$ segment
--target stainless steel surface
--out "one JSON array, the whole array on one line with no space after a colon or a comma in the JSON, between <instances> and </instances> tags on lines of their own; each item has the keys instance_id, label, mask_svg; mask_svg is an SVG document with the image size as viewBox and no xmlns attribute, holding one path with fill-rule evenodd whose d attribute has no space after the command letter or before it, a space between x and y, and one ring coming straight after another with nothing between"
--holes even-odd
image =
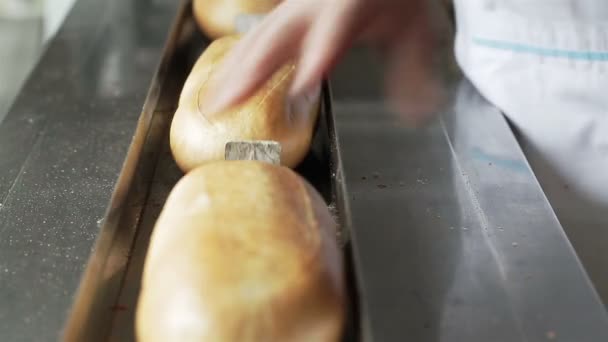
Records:
<instances>
[{"instance_id":1,"label":"stainless steel surface","mask_svg":"<svg viewBox=\"0 0 608 342\"><path fill-rule=\"evenodd\" d=\"M608 341L608 316L540 188L503 116L464 81L455 89L453 105L438 122L424 130L409 130L398 117L386 111L381 104L381 67L372 55L363 50L355 50L332 76L335 113L351 216L353 246L366 336L372 341L549 341Z\"/></svg>"},{"instance_id":2,"label":"stainless steel surface","mask_svg":"<svg viewBox=\"0 0 608 342\"><path fill-rule=\"evenodd\" d=\"M64 24L50 44L0 127L0 285L0 341L33 341L56 340L62 328L101 225L140 116L145 98L161 56L161 51L178 4L174 1L118 0L101 1L79 0Z\"/></svg>"},{"instance_id":3,"label":"stainless steel surface","mask_svg":"<svg viewBox=\"0 0 608 342\"><path fill-rule=\"evenodd\" d=\"M608 202L602 202L597 198L593 198L576 187L571 185L572 180L564 177L556 168L532 142L520 136L519 140L524 152L529 158L530 164L537 177L567 236L572 244L605 306L608 308L608 257L607 253L608 245ZM543 110L539 108L533 108L530 115L535 115L534 111ZM595 169L599 173L606 173L600 169Z\"/></svg>"}]
</instances>

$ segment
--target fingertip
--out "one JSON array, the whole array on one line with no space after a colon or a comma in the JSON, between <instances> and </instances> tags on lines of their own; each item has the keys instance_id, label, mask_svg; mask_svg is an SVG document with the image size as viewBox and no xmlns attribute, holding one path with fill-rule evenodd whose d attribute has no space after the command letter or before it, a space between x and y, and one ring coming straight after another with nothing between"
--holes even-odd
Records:
<instances>
[{"instance_id":1,"label":"fingertip","mask_svg":"<svg viewBox=\"0 0 608 342\"><path fill-rule=\"evenodd\" d=\"M302 83L298 85L293 84L288 93L289 99L293 101L298 101L301 99L305 101L310 101L310 99L314 99L319 97L320 91L320 87L321 81L317 82L313 82L309 83L308 82Z\"/></svg>"},{"instance_id":2,"label":"fingertip","mask_svg":"<svg viewBox=\"0 0 608 342\"><path fill-rule=\"evenodd\" d=\"M202 101L205 104L203 110L206 116L212 116L216 113L223 111L227 108L231 106L233 101L234 103L233 96L225 91L217 90L215 87L213 90L209 91Z\"/></svg>"},{"instance_id":3,"label":"fingertip","mask_svg":"<svg viewBox=\"0 0 608 342\"><path fill-rule=\"evenodd\" d=\"M292 98L296 98L301 97L310 92L312 87L310 81L307 77L309 74L304 71L298 71L295 76L289 91L289 96Z\"/></svg>"}]
</instances>

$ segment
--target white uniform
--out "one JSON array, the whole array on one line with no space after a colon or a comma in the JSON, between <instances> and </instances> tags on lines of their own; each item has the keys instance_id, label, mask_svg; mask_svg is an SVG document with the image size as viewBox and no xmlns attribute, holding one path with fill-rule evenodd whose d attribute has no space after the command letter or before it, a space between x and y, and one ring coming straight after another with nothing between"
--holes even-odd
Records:
<instances>
[{"instance_id":1,"label":"white uniform","mask_svg":"<svg viewBox=\"0 0 608 342\"><path fill-rule=\"evenodd\" d=\"M468 78L488 100L501 109L520 134L520 142L558 217L604 301L608 304L608 0L455 0L458 31L456 45L457 60Z\"/></svg>"}]
</instances>

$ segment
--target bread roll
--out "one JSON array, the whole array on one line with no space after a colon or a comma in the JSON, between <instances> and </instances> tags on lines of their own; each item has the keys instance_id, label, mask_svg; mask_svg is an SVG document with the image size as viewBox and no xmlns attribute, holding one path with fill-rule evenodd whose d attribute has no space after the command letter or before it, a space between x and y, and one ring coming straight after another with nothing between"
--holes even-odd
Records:
<instances>
[{"instance_id":1,"label":"bread roll","mask_svg":"<svg viewBox=\"0 0 608 342\"><path fill-rule=\"evenodd\" d=\"M304 98L292 103L287 103L287 96L294 71L294 65L287 65L282 68L253 96L240 105L220 113L206 116L205 109L204 96L213 85L212 74L228 50L238 41L237 37L232 36L222 38L212 43L197 61L185 83L171 127L170 140L173 156L180 167L185 173L208 161L224 159L225 145L230 140L271 140L280 142L282 146L281 163L289 167L296 167L306 156L310 148L319 107L319 92L314 92L311 97Z\"/></svg>"},{"instance_id":2,"label":"bread roll","mask_svg":"<svg viewBox=\"0 0 608 342\"><path fill-rule=\"evenodd\" d=\"M249 26L251 22L259 20L260 16L266 15L279 4L282 0L193 0L193 12L196 20L199 26L209 38L216 39L228 35L240 33L239 26Z\"/></svg>"},{"instance_id":3,"label":"bread roll","mask_svg":"<svg viewBox=\"0 0 608 342\"><path fill-rule=\"evenodd\" d=\"M203 341L226 342L270 341L311 342L340 341L344 318L345 294L341 254L335 240L333 221L322 198L308 183L288 168L255 161L226 161L209 163L187 174L172 191L156 224L147 255L137 313L136 330L139 341Z\"/></svg>"}]
</instances>

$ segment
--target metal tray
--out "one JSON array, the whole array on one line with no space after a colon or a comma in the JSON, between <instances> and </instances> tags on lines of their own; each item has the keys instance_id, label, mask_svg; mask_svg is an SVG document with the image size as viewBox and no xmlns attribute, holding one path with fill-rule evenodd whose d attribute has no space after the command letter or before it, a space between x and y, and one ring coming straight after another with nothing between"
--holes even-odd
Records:
<instances>
[{"instance_id":1,"label":"metal tray","mask_svg":"<svg viewBox=\"0 0 608 342\"><path fill-rule=\"evenodd\" d=\"M68 340L110 341L135 341L134 323L142 273L150 237L157 218L172 188L183 175L174 161L170 151L168 134L171 121L176 108L182 86L192 65L208 45L210 41L200 33L194 22L189 1L184 1L179 12L148 100L145 105L152 110L149 129L137 129L135 140L141 140L142 144L132 144L121 179L131 179L118 184L120 191L127 194L122 204L115 198L110 205L115 214L107 217L98 244L107 243L107 248L99 244L92 256L72 312L68 320L65 335ZM340 159L331 104L331 96L328 84L324 84L319 118L310 152L296 171L311 183L322 195L338 224L336 238L344 249L350 294L349 314L344 341L357 341L356 320L357 316L355 288L349 239ZM133 176L126 175L134 171Z\"/></svg>"}]
</instances>

